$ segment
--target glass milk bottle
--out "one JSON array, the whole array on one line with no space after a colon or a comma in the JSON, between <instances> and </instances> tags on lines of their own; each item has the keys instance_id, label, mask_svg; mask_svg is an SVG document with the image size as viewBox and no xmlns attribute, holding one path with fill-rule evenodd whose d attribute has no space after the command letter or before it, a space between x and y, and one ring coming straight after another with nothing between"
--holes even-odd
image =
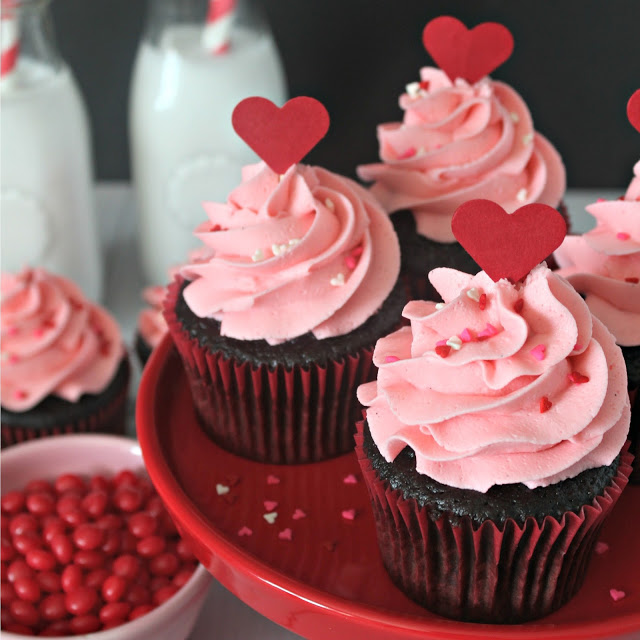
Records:
<instances>
[{"instance_id":1,"label":"glass milk bottle","mask_svg":"<svg viewBox=\"0 0 640 640\"><path fill-rule=\"evenodd\" d=\"M232 0L150 0L146 29L139 48L133 74L130 103L130 136L133 177L138 207L140 253L145 277L151 283L166 283L168 269L186 260L190 249L200 245L192 232L205 217L201 203L208 200L225 201L230 191L240 183L242 166L259 160L233 130L230 119L235 105L247 96L264 96L280 106L286 101L286 85L281 63L273 38L254 6Z\"/></svg>"},{"instance_id":2,"label":"glass milk bottle","mask_svg":"<svg viewBox=\"0 0 640 640\"><path fill-rule=\"evenodd\" d=\"M102 291L102 266L95 218L91 150L87 116L79 90L69 69L61 58L55 44L49 9L49 0L2 0L0 11L2 62L0 82L0 159L1 163L0 204L1 270L17 271L26 266L41 266L76 282L90 298L100 299Z\"/></svg>"}]
</instances>

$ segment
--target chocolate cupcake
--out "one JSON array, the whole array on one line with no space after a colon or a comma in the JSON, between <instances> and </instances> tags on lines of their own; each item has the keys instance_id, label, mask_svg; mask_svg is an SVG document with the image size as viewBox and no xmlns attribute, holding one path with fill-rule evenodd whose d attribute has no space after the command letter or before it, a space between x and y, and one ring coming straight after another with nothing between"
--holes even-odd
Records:
<instances>
[{"instance_id":1,"label":"chocolate cupcake","mask_svg":"<svg viewBox=\"0 0 640 640\"><path fill-rule=\"evenodd\" d=\"M355 395L357 385L373 378L372 349L377 339L399 324L406 297L398 278L400 263L398 242L388 217L369 193L354 182L320 168L294 164L281 175L262 163L244 168L242 183L231 193L226 204L204 203L209 219L196 230L206 248L195 261L181 269L181 277L170 286L165 309L168 328L185 365L197 414L206 433L226 450L259 461L290 464L320 460L352 450L354 425L361 411Z\"/></svg>"},{"instance_id":2,"label":"chocolate cupcake","mask_svg":"<svg viewBox=\"0 0 640 640\"><path fill-rule=\"evenodd\" d=\"M377 381L359 387L358 396L366 408L366 421L357 438L357 453L371 497L383 562L395 584L414 600L440 615L471 622L518 623L543 617L564 604L579 590L600 527L629 479L631 455L625 450L630 416L624 360L610 333L590 312L582 298L562 279L540 264L518 285L502 279L494 283L483 271L474 276L444 268L434 270L429 278L445 303L409 302L403 313L412 323L377 342L373 363L379 368Z\"/></svg>"},{"instance_id":3,"label":"chocolate cupcake","mask_svg":"<svg viewBox=\"0 0 640 640\"><path fill-rule=\"evenodd\" d=\"M65 433L90 432L124 433L126 425L126 407L130 372L128 359L117 323L105 310L87 300L77 286L68 280L51 274L42 269L27 269L18 274L2 273L2 365L1 414L2 446L45 436Z\"/></svg>"},{"instance_id":4,"label":"chocolate cupcake","mask_svg":"<svg viewBox=\"0 0 640 640\"><path fill-rule=\"evenodd\" d=\"M404 114L402 122L381 124L377 129L381 162L358 167L359 178L373 183L371 190L390 215L400 241L402 260L402 273L408 284L411 299L434 299L437 294L429 284L427 275L432 268L444 266L475 274L481 269L458 244L451 230L451 219L457 207L466 201L480 198L494 200L510 213L529 203L543 203L558 208L567 221L565 207L560 203L566 188L565 170L559 154L543 136L534 130L531 115L524 101L511 87L488 76L496 64L477 77L466 78L455 75L456 70L427 67L420 70L420 81L408 84L399 101ZM425 29L425 34L432 24L454 18L445 17L432 21Z\"/></svg>"}]
</instances>

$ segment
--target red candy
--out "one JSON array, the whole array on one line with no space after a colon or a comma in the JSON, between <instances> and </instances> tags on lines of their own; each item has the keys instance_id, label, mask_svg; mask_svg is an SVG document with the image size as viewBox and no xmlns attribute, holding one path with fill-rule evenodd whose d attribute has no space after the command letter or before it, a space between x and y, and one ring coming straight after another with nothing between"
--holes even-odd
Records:
<instances>
[{"instance_id":1,"label":"red candy","mask_svg":"<svg viewBox=\"0 0 640 640\"><path fill-rule=\"evenodd\" d=\"M172 521L148 479L139 477L130 470L123 470L111 479L98 475L86 479L74 474L62 474L52 483L43 479L32 480L22 491L10 491L0 499L1 523L1 570L0 597L2 604L0 624L2 629L26 635L53 636L86 634L115 627L144 615L173 596L190 578L195 570L196 560L187 544L180 539Z\"/></svg>"}]
</instances>

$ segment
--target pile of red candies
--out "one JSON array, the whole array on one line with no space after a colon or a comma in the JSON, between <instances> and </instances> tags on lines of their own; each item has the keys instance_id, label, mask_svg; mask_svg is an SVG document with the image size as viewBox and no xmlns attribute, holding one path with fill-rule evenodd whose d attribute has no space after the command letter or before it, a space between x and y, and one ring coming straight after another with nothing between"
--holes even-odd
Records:
<instances>
[{"instance_id":1,"label":"pile of red candies","mask_svg":"<svg viewBox=\"0 0 640 640\"><path fill-rule=\"evenodd\" d=\"M147 613L168 599L189 580L196 567L196 561L185 542L180 539L174 525L149 480L125 469L110 479L97 475L87 480L72 474L61 475L53 482L38 480L30 482L23 491L12 491L1 497L1 629L27 635L52 636L84 634L116 627Z\"/></svg>"}]
</instances>

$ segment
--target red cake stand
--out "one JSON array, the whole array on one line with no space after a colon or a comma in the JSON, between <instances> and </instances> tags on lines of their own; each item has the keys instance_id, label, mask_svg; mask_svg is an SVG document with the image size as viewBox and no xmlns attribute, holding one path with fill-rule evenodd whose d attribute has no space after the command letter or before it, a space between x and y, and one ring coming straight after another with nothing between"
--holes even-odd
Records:
<instances>
[{"instance_id":1,"label":"red cake stand","mask_svg":"<svg viewBox=\"0 0 640 640\"><path fill-rule=\"evenodd\" d=\"M137 432L150 477L171 512L183 536L191 542L196 556L225 587L260 613L288 629L310 639L388 640L392 638L454 640L489 639L610 639L640 639L640 487L627 487L599 537L609 548L594 555L583 587L571 602L545 619L521 625L482 625L452 621L429 613L408 599L390 582L380 558L367 494L355 456L350 454L325 462L292 466L265 465L239 458L217 447L202 433L194 413L184 370L169 338L165 339L147 363L139 391L137 409ZM613 588L616 596L625 595L615 602L610 593Z\"/></svg>"}]
</instances>

